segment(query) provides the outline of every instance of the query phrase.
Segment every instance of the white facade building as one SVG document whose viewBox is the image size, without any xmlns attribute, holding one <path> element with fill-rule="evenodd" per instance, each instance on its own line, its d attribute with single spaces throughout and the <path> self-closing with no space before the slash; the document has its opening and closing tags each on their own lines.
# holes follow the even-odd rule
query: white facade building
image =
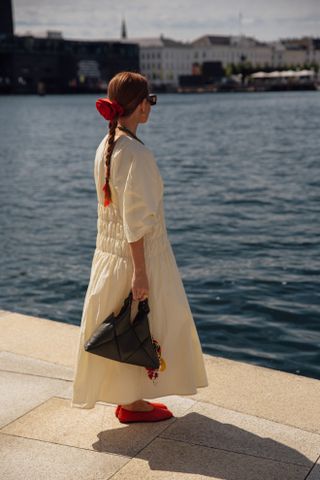
<svg viewBox="0 0 320 480">
<path fill-rule="evenodd" d="M 309 37 L 305 37 L 300 39 L 286 39 L 276 42 L 272 42 L 273 50 L 273 66 L 278 67 L 292 66 L 301 67 L 306 64 L 314 63 L 320 65 L 320 39 L 314 39 Z"/>
<path fill-rule="evenodd" d="M 152 84 L 157 86 L 164 85 L 171 85 L 175 87 L 179 84 L 179 75 L 190 75 L 192 72 L 192 45 L 170 39 L 160 36 L 161 37 L 143 38 L 130 38 L 129 41 L 139 44 L 140 48 L 140 72 L 145 75 Z"/>
<path fill-rule="evenodd" d="M 306 63 L 313 62 L 320 64 L 320 39 L 299 39 L 285 40 L 267 43 L 258 41 L 251 37 L 244 36 L 204 35 L 191 42 L 184 42 L 172 40 L 161 35 L 160 37 L 143 37 L 124 39 L 124 41 L 138 44 L 140 48 L 140 70 L 154 86 L 163 86 L 176 88 L 179 84 L 179 75 L 189 75 L 200 73 L 203 62 L 221 62 L 223 68 L 230 64 L 238 64 L 242 62 L 249 62 L 260 70 L 265 68 L 280 67 L 287 65 L 302 65 Z"/>
<path fill-rule="evenodd" d="M 232 63 L 236 64 L 245 61 L 249 61 L 254 65 L 259 64 L 260 66 L 271 65 L 272 59 L 272 49 L 267 43 L 259 42 L 250 37 L 240 36 L 206 35 L 191 42 L 193 49 L 193 60 L 201 63 L 204 61 L 221 61 L 223 68 Z"/>
<path fill-rule="evenodd" d="M 240 36 L 214 36 L 206 35 L 189 43 L 172 40 L 162 36 L 154 38 L 132 38 L 129 40 L 140 45 L 140 70 L 153 84 L 158 86 L 162 84 L 171 85 L 175 87 L 179 85 L 179 75 L 189 75 L 193 74 L 195 70 L 194 65 L 198 63 L 201 68 L 202 63 L 206 61 L 220 61 L 224 67 L 231 63 L 239 63 L 246 60 L 253 64 L 263 66 L 272 64 L 272 47 L 265 43 L 259 42 L 251 38 Z"/>
</svg>

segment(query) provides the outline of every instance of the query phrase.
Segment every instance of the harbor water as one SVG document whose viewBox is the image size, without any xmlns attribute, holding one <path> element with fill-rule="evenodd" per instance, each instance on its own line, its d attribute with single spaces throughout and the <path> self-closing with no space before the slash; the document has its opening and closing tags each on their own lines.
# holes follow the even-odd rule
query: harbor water
<svg viewBox="0 0 320 480">
<path fill-rule="evenodd" d="M 158 94 L 158 104 L 153 106 L 148 123 L 139 125 L 137 134 L 155 154 L 164 183 L 164 203 L 168 232 L 196 324 L 203 349 L 206 353 L 320 379 L 320 145 L 319 126 L 320 91 L 199 94 Z M 2 309 L 79 325 L 96 239 L 96 194 L 93 173 L 95 150 L 107 130 L 107 124 L 95 109 L 95 102 L 99 95 L 0 96 L 1 179 L 0 186 L 1 212 L 0 305 Z"/>
</svg>

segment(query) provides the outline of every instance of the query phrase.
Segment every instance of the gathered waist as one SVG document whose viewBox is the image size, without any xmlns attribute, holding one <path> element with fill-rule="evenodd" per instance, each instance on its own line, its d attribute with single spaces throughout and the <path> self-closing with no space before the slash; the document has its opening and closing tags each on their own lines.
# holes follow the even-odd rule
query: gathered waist
<svg viewBox="0 0 320 480">
<path fill-rule="evenodd" d="M 121 218 L 116 214 L 115 210 L 106 208 L 102 205 L 98 203 L 97 233 L 96 244 L 96 248 L 104 252 L 116 255 L 120 257 L 131 258 L 131 251 L 130 246 L 125 237 L 123 224 Z M 144 235 L 144 251 L 145 257 L 153 256 L 158 254 L 169 247 L 169 241 L 166 229 L 164 229 L 160 221 L 159 224 L 149 232 Z"/>
</svg>

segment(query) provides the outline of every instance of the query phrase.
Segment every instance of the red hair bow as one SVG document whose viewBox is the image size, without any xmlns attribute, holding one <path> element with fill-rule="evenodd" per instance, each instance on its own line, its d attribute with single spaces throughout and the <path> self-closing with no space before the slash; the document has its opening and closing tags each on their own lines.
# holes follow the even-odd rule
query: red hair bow
<svg viewBox="0 0 320 480">
<path fill-rule="evenodd" d="M 124 112 L 124 108 L 115 100 L 111 100 L 107 98 L 99 98 L 96 102 L 96 107 L 99 112 L 106 120 L 110 120 L 111 121 L 113 120 L 115 116 L 119 115 L 120 117 Z"/>
</svg>

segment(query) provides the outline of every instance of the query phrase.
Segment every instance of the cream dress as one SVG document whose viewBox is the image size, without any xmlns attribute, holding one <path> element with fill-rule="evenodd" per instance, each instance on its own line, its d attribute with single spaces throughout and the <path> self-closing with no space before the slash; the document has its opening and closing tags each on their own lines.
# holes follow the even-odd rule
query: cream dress
<svg viewBox="0 0 320 480">
<path fill-rule="evenodd" d="M 94 173 L 98 201 L 97 210 L 97 229 L 96 246 L 93 256 L 90 278 L 84 301 L 74 373 L 71 406 L 89 409 L 98 401 L 114 404 L 126 404 L 141 399 L 150 399 L 168 395 L 191 395 L 197 393 L 197 388 L 209 386 L 200 342 L 171 245 L 167 235 L 163 204 L 163 181 L 152 151 L 135 139 L 123 134 L 116 141 L 111 160 L 110 184 L 112 201 L 106 208 L 103 204 L 104 198 L 105 166 L 103 156 L 103 149 L 107 136 L 103 138 L 96 151 Z M 157 377 L 150 378 L 146 368 L 107 359 L 85 351 L 83 345 L 102 321 L 112 312 L 118 313 L 131 288 L 133 267 L 129 243 L 139 240 L 144 235 L 144 252 L 149 288 L 149 324 L 152 337 L 160 344 L 163 363 Z M 132 303 L 132 319 L 137 309 L 138 301 Z"/>
</svg>

